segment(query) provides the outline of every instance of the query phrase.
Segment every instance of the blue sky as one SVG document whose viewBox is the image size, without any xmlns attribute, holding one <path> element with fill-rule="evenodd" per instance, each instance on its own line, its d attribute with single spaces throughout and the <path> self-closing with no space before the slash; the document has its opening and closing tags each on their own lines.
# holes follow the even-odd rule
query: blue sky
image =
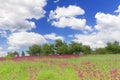
<svg viewBox="0 0 120 80">
<path fill-rule="evenodd" d="M 0 3 L 4 3 L 0 5 L 0 33 L 0 52 L 1 52 L 0 56 L 6 55 L 7 50 L 8 51 L 15 51 L 13 50 L 21 51 L 26 49 L 30 46 L 34 44 L 40 44 L 48 42 L 52 42 L 57 39 L 61 39 L 69 43 L 70 41 L 74 41 L 83 43 L 85 45 L 89 45 L 93 48 L 102 47 L 106 46 L 106 43 L 110 41 L 111 42 L 116 40 L 120 42 L 119 33 L 120 35 L 120 0 L 69 0 L 36 0 L 38 1 L 30 0 L 14 0 L 16 1 L 10 0 L 1 0 Z"/>
</svg>

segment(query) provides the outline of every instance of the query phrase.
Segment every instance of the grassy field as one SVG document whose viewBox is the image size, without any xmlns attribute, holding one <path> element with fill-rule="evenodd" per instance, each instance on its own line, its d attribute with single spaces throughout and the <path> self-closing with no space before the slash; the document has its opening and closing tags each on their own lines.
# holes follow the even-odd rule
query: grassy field
<svg viewBox="0 0 120 80">
<path fill-rule="evenodd" d="M 65 55 L 67 56 L 63 56 L 45 57 L 30 57 L 14 58 L 10 60 L 1 60 L 0 63 L 0 80 L 120 80 L 120 55 L 97 55 L 83 56 L 75 57 L 77 56 L 71 57 L 73 56 L 69 56 Z"/>
</svg>

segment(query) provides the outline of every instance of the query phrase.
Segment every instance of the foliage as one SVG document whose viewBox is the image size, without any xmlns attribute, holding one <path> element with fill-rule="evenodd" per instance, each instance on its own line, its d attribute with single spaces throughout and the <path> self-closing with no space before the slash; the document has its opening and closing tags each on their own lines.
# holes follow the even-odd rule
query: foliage
<svg viewBox="0 0 120 80">
<path fill-rule="evenodd" d="M 11 58 L 15 56 L 13 52 L 8 52 L 7 56 L 6 57 L 7 59 Z"/>
<path fill-rule="evenodd" d="M 84 45 L 83 44 L 82 49 L 83 54 L 91 54 L 92 50 L 91 50 L 90 46 L 86 45 Z"/>
<path fill-rule="evenodd" d="M 41 46 L 35 44 L 35 45 L 30 46 L 28 51 L 27 51 L 30 56 L 33 56 L 40 55 L 41 50 Z"/>
<path fill-rule="evenodd" d="M 34 56 L 45 55 L 60 54 L 92 54 L 90 53 L 97 54 L 119 54 L 120 52 L 120 47 L 119 42 L 116 41 L 112 42 L 108 42 L 106 46 L 106 47 L 101 48 L 91 49 L 92 48 L 88 45 L 84 45 L 81 43 L 77 43 L 79 42 L 71 41 L 68 45 L 68 43 L 61 41 L 63 40 L 58 39 L 56 40 L 55 41 L 55 42 L 51 44 L 50 43 L 46 43 L 41 45 L 37 45 L 37 44 L 30 46 L 27 52 L 30 56 Z M 13 53 L 14 56 L 19 56 L 19 53 L 15 51 Z M 22 56 L 25 56 L 25 54 L 26 53 L 22 52 Z M 12 56 L 12 54 L 7 55 L 10 56 Z"/>
<path fill-rule="evenodd" d="M 45 43 L 47 44 L 43 44 L 41 48 L 41 55 L 46 55 L 53 54 L 54 53 L 53 48 L 54 46 L 51 44 Z"/>
<path fill-rule="evenodd" d="M 19 56 L 19 53 L 16 51 L 13 52 L 14 56 Z"/>
<path fill-rule="evenodd" d="M 115 41 L 113 42 L 108 42 L 106 47 L 102 48 L 96 48 L 94 52 L 92 53 L 97 54 L 115 54 L 120 53 L 120 49 L 119 42 Z"/>
<path fill-rule="evenodd" d="M 12 52 L 8 52 L 8 53 L 6 57 L 7 58 L 9 59 L 10 58 L 17 56 L 19 56 L 19 53 L 16 51 Z"/>
<path fill-rule="evenodd" d="M 55 41 L 55 47 L 58 48 L 58 47 L 63 45 L 63 44 L 62 40 L 58 39 L 56 40 Z"/>
<path fill-rule="evenodd" d="M 74 54 L 72 53 L 78 53 L 78 55 L 81 51 L 82 53 L 82 43 L 78 43 L 73 41 L 69 44 L 69 49 L 70 53 Z"/>
<path fill-rule="evenodd" d="M 96 50 L 92 52 L 95 54 L 107 54 L 107 50 L 104 48 L 96 48 Z"/>
<path fill-rule="evenodd" d="M 65 43 L 64 42 L 61 46 L 57 47 L 57 53 L 60 54 L 68 54 L 68 45 Z"/>
<path fill-rule="evenodd" d="M 25 56 L 25 54 L 23 50 L 21 56 Z"/>
<path fill-rule="evenodd" d="M 55 40 L 55 49 L 57 54 L 67 54 L 68 52 L 68 45 L 64 42 L 62 40 L 58 39 L 59 40 Z"/>
<path fill-rule="evenodd" d="M 106 47 L 105 47 L 107 51 L 112 53 L 115 54 L 120 53 L 120 49 L 119 42 L 116 41 L 112 43 L 108 42 Z"/>
</svg>

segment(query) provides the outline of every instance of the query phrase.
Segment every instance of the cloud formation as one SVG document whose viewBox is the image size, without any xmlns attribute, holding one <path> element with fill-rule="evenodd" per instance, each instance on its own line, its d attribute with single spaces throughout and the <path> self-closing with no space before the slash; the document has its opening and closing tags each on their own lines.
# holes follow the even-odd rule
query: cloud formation
<svg viewBox="0 0 120 80">
<path fill-rule="evenodd" d="M 47 34 L 43 36 L 47 39 L 54 40 L 59 39 L 64 40 L 64 37 L 56 35 L 55 33 L 50 33 L 52 34 Z"/>
<path fill-rule="evenodd" d="M 0 31 L 0 37 L 7 37 L 7 32 L 5 31 Z"/>
<path fill-rule="evenodd" d="M 87 30 L 91 31 L 92 30 L 90 26 L 86 25 L 86 19 L 77 18 L 77 16 L 84 15 L 85 13 L 85 11 L 81 8 L 77 6 L 73 5 L 69 5 L 68 7 L 57 7 L 57 9 L 53 11 L 52 9 L 50 12 L 50 13 L 48 21 L 50 21 L 53 26 L 61 28 L 70 27 L 71 29 L 82 30 Z"/>
<path fill-rule="evenodd" d="M 7 38 L 7 42 L 9 46 L 8 49 L 9 50 L 15 50 L 19 49 L 24 46 L 26 47 L 30 46 L 34 44 L 39 44 L 46 43 L 47 42 L 43 36 L 37 33 L 31 32 L 15 32 L 17 33 L 13 33 Z"/>
<path fill-rule="evenodd" d="M 120 30 L 120 14 L 116 15 L 111 14 L 107 14 L 100 12 L 99 12 L 95 15 L 96 21 L 96 25 L 94 27 L 96 31 L 91 34 L 76 34 L 75 37 L 74 41 L 81 42 L 86 45 L 89 45 L 93 48 L 102 47 L 106 46 L 107 41 L 108 42 L 112 42 L 116 40 L 120 42 L 120 36 L 119 38 Z M 118 10 L 115 11 L 119 12 L 119 7 Z"/>
<path fill-rule="evenodd" d="M 113 12 L 120 13 L 120 5 L 119 5 L 117 10 L 116 10 Z"/>
<path fill-rule="evenodd" d="M 60 1 L 61 0 L 55 0 L 52 2 L 56 3 Z"/>
<path fill-rule="evenodd" d="M 0 45 L 0 57 L 3 57 L 7 55 L 7 52 L 3 51 L 3 49 Z"/>
<path fill-rule="evenodd" d="M 43 17 L 44 17 L 44 16 L 46 12 L 43 8 L 44 8 L 44 7 L 47 3 L 46 4 L 46 0 L 0 0 L 0 3 L 2 3 L 0 6 L 0 29 L 3 30 L 18 31 L 23 31 L 32 30 L 30 29 L 35 28 L 35 23 L 31 21 L 26 20 L 28 19 L 33 19 L 31 18 L 39 19 Z"/>
</svg>

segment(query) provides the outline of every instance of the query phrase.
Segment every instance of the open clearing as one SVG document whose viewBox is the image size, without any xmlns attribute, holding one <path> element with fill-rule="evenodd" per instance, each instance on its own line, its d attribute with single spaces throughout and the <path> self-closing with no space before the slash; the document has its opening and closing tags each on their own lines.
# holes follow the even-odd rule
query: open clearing
<svg viewBox="0 0 120 80">
<path fill-rule="evenodd" d="M 0 64 L 0 80 L 120 80 L 120 55 L 96 55 L 82 56 L 64 55 L 63 56 L 59 56 L 43 57 L 28 57 L 14 58 L 6 60 L 1 59 Z"/>
</svg>

